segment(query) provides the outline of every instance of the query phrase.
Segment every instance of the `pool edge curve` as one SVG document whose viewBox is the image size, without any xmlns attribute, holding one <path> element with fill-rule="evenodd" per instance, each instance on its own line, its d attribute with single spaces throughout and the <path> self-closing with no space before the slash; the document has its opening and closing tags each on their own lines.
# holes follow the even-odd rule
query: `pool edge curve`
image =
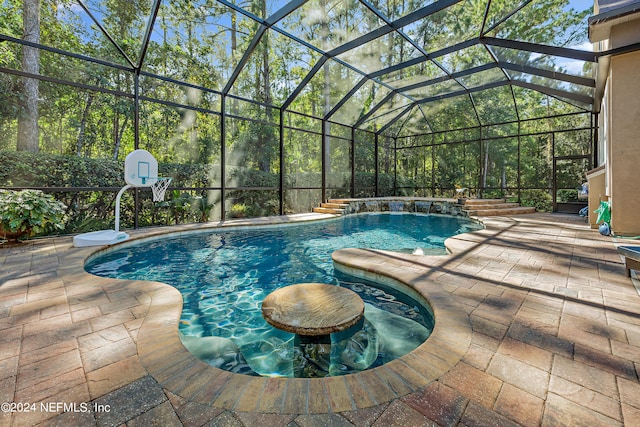
<svg viewBox="0 0 640 427">
<path fill-rule="evenodd" d="M 136 280 L 107 279 L 138 288 L 150 297 L 149 309 L 138 332 L 136 341 L 138 356 L 143 367 L 163 388 L 187 400 L 218 408 L 242 412 L 259 411 L 265 413 L 292 414 L 315 414 L 351 411 L 376 406 L 410 394 L 428 385 L 446 373 L 462 359 L 471 342 L 471 327 L 469 318 L 459 303 L 430 280 L 408 279 L 403 269 L 383 262 L 390 254 L 399 259 L 406 256 L 394 252 L 354 249 L 343 249 L 333 253 L 334 264 L 341 270 L 378 281 L 383 277 L 401 287 L 401 291 L 413 296 L 414 291 L 433 310 L 436 320 L 433 332 L 427 340 L 416 349 L 400 358 L 373 369 L 350 375 L 322 378 L 278 378 L 256 377 L 232 373 L 206 364 L 186 349 L 180 340 L 178 329 L 182 308 L 182 296 L 176 288 L 165 283 Z M 196 232 L 206 229 L 210 231 L 221 226 L 212 226 L 177 230 L 169 229 L 148 233 L 140 232 L 135 240 L 162 237 L 168 234 Z M 97 255 L 108 251 L 111 247 L 97 247 L 83 251 L 85 262 Z M 362 251 L 359 255 L 346 261 L 344 255 L 348 251 Z M 375 269 L 369 264 L 377 258 L 379 262 Z M 284 224 L 281 218 L 274 224 Z M 423 259 L 448 257 L 419 257 Z"/>
</svg>

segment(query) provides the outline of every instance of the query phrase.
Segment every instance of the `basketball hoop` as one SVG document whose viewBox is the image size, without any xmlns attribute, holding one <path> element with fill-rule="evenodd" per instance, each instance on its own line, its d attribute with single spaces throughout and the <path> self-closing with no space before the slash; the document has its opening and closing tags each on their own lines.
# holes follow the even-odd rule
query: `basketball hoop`
<svg viewBox="0 0 640 427">
<path fill-rule="evenodd" d="M 172 178 L 168 177 L 158 177 L 155 182 L 151 185 L 151 189 L 153 194 L 153 201 L 155 202 L 164 201 L 165 193 L 168 187 L 172 180 Z"/>
</svg>

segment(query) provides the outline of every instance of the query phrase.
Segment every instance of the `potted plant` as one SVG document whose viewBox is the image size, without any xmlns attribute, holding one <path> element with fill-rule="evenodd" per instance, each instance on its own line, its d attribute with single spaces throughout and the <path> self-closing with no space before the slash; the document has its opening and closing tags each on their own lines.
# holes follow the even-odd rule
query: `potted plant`
<svg viewBox="0 0 640 427">
<path fill-rule="evenodd" d="M 64 229 L 65 205 L 39 190 L 24 190 L 20 191 L 6 190 L 0 190 L 0 237 L 4 236 L 9 241 L 15 241 L 21 237 L 42 234 Z"/>
<path fill-rule="evenodd" d="M 228 218 L 244 218 L 247 216 L 248 212 L 248 208 L 246 205 L 242 204 L 233 204 L 227 214 Z"/>
<path fill-rule="evenodd" d="M 458 186 L 460 185 L 455 185 L 455 191 L 457 198 L 457 203 L 460 204 L 464 205 L 466 202 L 466 193 L 468 189 L 464 187 Z"/>
</svg>

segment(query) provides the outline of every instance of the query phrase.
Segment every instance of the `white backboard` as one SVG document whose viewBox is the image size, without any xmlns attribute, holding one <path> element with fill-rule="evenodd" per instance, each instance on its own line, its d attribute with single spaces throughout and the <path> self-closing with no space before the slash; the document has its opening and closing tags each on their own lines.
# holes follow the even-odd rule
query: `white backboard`
<svg viewBox="0 0 640 427">
<path fill-rule="evenodd" d="M 124 170 L 125 182 L 130 185 L 137 187 L 149 187 L 156 182 L 158 175 L 158 164 L 155 158 L 147 150 L 139 149 L 128 154 L 125 160 Z"/>
</svg>

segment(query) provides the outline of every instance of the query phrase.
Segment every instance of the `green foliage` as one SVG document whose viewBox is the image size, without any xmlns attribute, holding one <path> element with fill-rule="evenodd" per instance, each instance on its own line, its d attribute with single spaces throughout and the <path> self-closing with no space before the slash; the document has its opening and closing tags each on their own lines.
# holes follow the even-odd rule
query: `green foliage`
<svg viewBox="0 0 640 427">
<path fill-rule="evenodd" d="M 195 196 L 191 201 L 191 205 L 192 211 L 197 217 L 199 222 L 205 222 L 210 219 L 211 213 L 215 206 L 215 204 L 210 202 L 207 197 L 199 196 Z"/>
<path fill-rule="evenodd" d="M 146 52 L 141 80 L 140 143 L 163 160 L 214 163 L 221 124 L 217 115 L 208 112 L 220 112 L 220 96 L 208 90 L 222 91 L 248 48 L 252 48 L 242 71 L 227 93 L 277 107 L 271 108 L 229 97 L 226 102 L 227 113 L 235 117 L 248 117 L 258 121 L 245 124 L 243 131 L 226 139 L 229 147 L 244 151 L 246 163 L 266 172 L 272 169 L 278 157 L 277 116 L 277 108 L 286 101 L 321 55 L 275 31 L 266 32 L 255 47 L 250 45 L 259 27 L 256 21 L 216 2 L 162 1 L 154 26 L 155 35 L 146 49 L 142 47 L 151 3 L 116 0 L 99 1 L 102 25 L 121 49 L 117 49 L 95 26 L 88 25 L 84 12 L 69 0 L 40 3 L 42 44 L 127 67 L 138 62 L 140 52 Z M 591 10 L 568 10 L 568 0 L 539 0 L 521 5 L 505 0 L 461 2 L 403 29 L 428 52 L 435 52 L 456 42 L 473 39 L 481 30 L 478 23 L 486 21 L 487 36 L 560 46 L 575 46 L 586 39 L 585 20 Z M 129 98 L 44 82 L 40 82 L 40 146 L 48 151 L 119 159 L 134 146 L 133 105 Z M 544 117 L 570 107 L 531 90 L 503 87 L 431 102 L 413 111 L 411 120 L 399 120 L 392 129 L 405 133 L 453 129 L 514 119 L 513 89 L 521 117 Z M 378 26 L 377 18 L 356 3 L 340 2 L 312 8 L 303 5 L 278 24 L 299 38 L 328 51 Z M 361 75 L 330 60 L 297 95 L 290 107 L 316 123 L 290 123 L 297 127 L 317 130 L 320 119 L 360 80 Z M 42 75 L 133 95 L 134 74 L 42 50 L 41 65 Z M 341 59 L 369 73 L 413 59 L 414 52 L 401 37 L 391 35 L 378 38 L 345 54 Z M 20 79 L 2 75 L 0 82 L 0 136 L 0 148 L 13 148 L 16 131 L 13 122 L 20 109 Z M 360 89 L 331 118 L 349 126 L 377 106 L 388 90 L 370 81 Z M 446 54 L 442 63 L 452 73 L 495 61 L 480 44 Z M 560 65 L 555 57 L 496 47 L 497 60 L 557 70 Z M 22 0 L 6 0 L 0 7 L 0 33 L 21 38 Z M 440 78 L 443 70 L 428 60 L 403 69 L 383 79 L 413 82 Z M 392 20 L 424 5 L 418 1 L 372 2 Z M 20 46 L 7 42 L 0 46 L 0 66 L 19 70 Z M 423 88 L 410 96 L 436 98 L 459 88 L 457 84 L 444 82 Z M 264 18 L 274 12 L 266 0 L 237 4 Z M 497 78 L 486 72 L 464 78 L 466 88 L 479 87 Z M 389 119 L 371 121 L 371 130 L 376 130 Z M 532 75 L 532 83 L 559 85 Z M 378 112 L 396 109 L 400 97 Z M 148 76 L 147 72 L 171 79 L 165 81 Z M 155 103 L 153 98 L 173 105 Z"/>
<path fill-rule="evenodd" d="M 192 196 L 188 193 L 183 193 L 177 190 L 173 190 L 171 193 L 171 197 L 164 201 L 159 203 L 158 207 L 167 207 L 172 218 L 175 224 L 179 224 L 185 221 L 185 217 L 191 208 Z"/>
<path fill-rule="evenodd" d="M 537 211 L 542 212 L 552 212 L 552 198 L 548 191 L 542 190 L 523 190 L 521 193 L 521 205 L 526 206 L 535 207 Z"/>
<path fill-rule="evenodd" d="M 82 187 L 92 191 L 58 191 L 54 196 L 68 206 L 67 232 L 100 228 L 113 224 L 114 190 L 122 186 L 122 158 L 137 145 L 150 151 L 160 162 L 160 175 L 173 177 L 173 186 L 189 189 L 168 193 L 165 203 L 152 203 L 148 191 L 128 192 L 123 199 L 122 222 L 130 227 L 136 210 L 141 225 L 207 220 L 217 202 L 200 188 L 220 187 L 223 178 L 228 189 L 226 206 L 245 206 L 247 217 L 279 212 L 280 154 L 284 155 L 284 188 L 309 187 L 289 192 L 303 195 L 287 198 L 286 211 L 305 208 L 318 197 L 324 165 L 331 194 L 349 194 L 351 186 L 351 158 L 355 158 L 355 193 L 372 195 L 377 184 L 379 194 L 452 196 L 455 185 L 479 189 L 552 188 L 552 157 L 589 154 L 589 131 L 572 131 L 589 124 L 588 115 L 546 119 L 550 115 L 578 111 L 577 107 L 530 89 L 504 86 L 452 96 L 460 87 L 478 88 L 504 78 L 498 69 L 467 75 L 455 82 L 443 79 L 443 66 L 452 74 L 498 61 L 562 72 L 558 58 L 495 46 L 490 55 L 481 43 L 442 56 L 440 65 L 428 60 L 379 77 L 385 86 L 368 79 L 356 92 L 351 90 L 363 77 L 341 63 L 361 67 L 366 74 L 414 59 L 414 50 L 394 32 L 339 55 L 340 61 L 327 60 L 280 116 L 279 110 L 321 57 L 320 53 L 269 29 L 256 45 L 251 45 L 260 26 L 254 19 L 216 2 L 162 1 L 148 48 L 142 49 L 152 2 L 100 0 L 100 22 L 112 39 L 86 21 L 83 11 L 70 0 L 41 2 L 41 43 L 100 60 L 93 63 L 45 49 L 40 54 L 39 104 L 40 155 L 16 153 L 17 119 L 24 103 L 21 76 L 0 73 L 0 151 L 0 187 Z M 552 45 L 575 46 L 585 39 L 584 23 L 589 11 L 568 11 L 567 0 L 539 0 L 520 4 L 504 0 L 460 2 L 403 29 L 429 53 L 478 36 L 484 21 L 486 36 Z M 379 26 L 377 18 L 357 2 L 303 5 L 277 24 L 282 28 L 327 52 Z M 365 123 L 369 130 L 378 131 L 404 108 L 405 99 L 389 89 L 431 80 L 439 82 L 411 90 L 412 99 L 430 98 L 388 128 L 385 135 L 412 136 L 403 141 L 380 135 L 376 154 L 374 133 L 356 130 L 355 151 L 351 153 L 351 130 L 348 126 L 377 110 Z M 22 0 L 5 0 L 0 6 L 0 33 L 22 38 Z M 424 5 L 413 0 L 379 2 L 371 3 L 393 21 Z M 22 45 L 8 41 L 0 44 L 0 67 L 19 71 Z M 562 170 L 562 189 L 578 185 L 585 167 L 577 165 Z M 237 3 L 263 19 L 275 12 L 267 1 Z M 513 75 L 548 88 L 566 90 L 551 78 Z M 129 65 L 138 63 L 140 52 L 145 52 L 138 86 Z M 248 57 L 232 85 L 226 85 L 246 52 Z M 348 93 L 352 97 L 331 113 L 331 123 L 322 120 Z M 502 125 L 498 123 L 517 118 L 545 118 Z M 554 154 L 551 130 L 570 130 L 556 135 Z M 322 134 L 326 129 L 329 143 L 324 154 Z M 134 106 L 134 88 L 139 89 L 140 105 Z M 286 127 L 280 136 L 280 119 Z M 223 159 L 227 174 L 221 177 Z M 390 101 L 378 109 L 381 99 Z M 74 82 L 69 87 L 57 81 Z"/>
<path fill-rule="evenodd" d="M 577 202 L 578 200 L 578 194 L 577 190 L 561 189 L 563 190 L 558 190 L 557 195 L 557 201 L 560 202 Z"/>
<path fill-rule="evenodd" d="M 52 195 L 66 206 L 66 222 L 61 222 L 66 233 L 97 230 L 113 226 L 116 193 L 123 185 L 124 164 L 120 161 L 48 154 L 7 151 L 1 151 L 0 156 L 0 187 L 45 187 L 69 188 L 69 191 L 57 191 Z M 201 221 L 210 214 L 211 208 L 188 193 L 168 192 L 166 202 L 152 204 L 150 200 L 151 192 L 140 190 L 144 211 L 149 213 L 139 219 L 143 225 Z M 187 187 L 209 187 L 212 165 L 199 165 L 159 164 L 160 175 L 175 177 L 173 185 Z M 122 226 L 131 226 L 133 222 L 133 190 L 129 190 L 122 199 Z M 79 191 L 75 188 L 89 188 L 93 190 Z"/>
<path fill-rule="evenodd" d="M 57 201 L 50 195 L 45 194 L 41 191 L 37 190 L 24 190 L 20 191 L 4 190 L 0 190 L 0 228 L 5 231 L 12 232 L 24 232 L 30 235 L 40 235 L 54 231 L 60 231 L 64 229 L 65 206 L 61 202 Z"/>
<path fill-rule="evenodd" d="M 505 197 L 505 192 L 502 190 L 497 190 L 493 189 L 495 190 L 484 190 L 482 194 L 483 198 L 490 199 L 501 199 Z"/>
<path fill-rule="evenodd" d="M 123 185 L 123 162 L 110 160 L 27 152 L 1 151 L 0 156 L 0 187 L 44 187 L 69 188 L 69 191 L 56 191 L 52 195 L 66 205 L 66 221 L 59 222 L 67 233 L 90 231 L 113 227 L 116 193 Z M 204 194 L 196 194 L 192 191 L 167 191 L 164 202 L 152 203 L 150 191 L 138 190 L 141 201 L 139 221 L 141 225 L 172 224 L 209 221 L 217 202 Z M 173 177 L 173 187 L 202 188 L 215 186 L 218 166 L 207 164 L 191 164 L 159 163 L 159 175 Z M 248 191 L 236 190 L 228 192 L 227 197 L 236 204 L 246 206 L 245 215 L 250 217 L 279 214 L 278 191 Z M 279 173 L 242 168 L 234 171 L 230 177 L 235 187 L 264 188 L 277 188 L 279 184 Z M 133 223 L 134 190 L 129 190 L 122 198 L 121 227 L 130 227 Z M 75 188 L 91 188 L 80 192 Z M 310 182 L 316 178 L 309 176 Z"/>
<path fill-rule="evenodd" d="M 0 186 L 7 187 L 112 187 L 121 186 L 124 172 L 124 163 L 106 159 L 95 159 L 71 156 L 64 156 L 52 154 L 19 152 L 6 150 L 0 152 Z"/>
<path fill-rule="evenodd" d="M 278 187 L 279 183 L 279 174 L 273 173 L 266 171 L 242 168 L 243 169 L 237 169 L 231 174 L 231 178 L 237 187 Z"/>
<path fill-rule="evenodd" d="M 242 218 L 247 217 L 247 213 L 249 209 L 246 205 L 242 204 L 233 204 L 231 208 L 229 209 L 228 214 L 229 218 Z"/>
</svg>

